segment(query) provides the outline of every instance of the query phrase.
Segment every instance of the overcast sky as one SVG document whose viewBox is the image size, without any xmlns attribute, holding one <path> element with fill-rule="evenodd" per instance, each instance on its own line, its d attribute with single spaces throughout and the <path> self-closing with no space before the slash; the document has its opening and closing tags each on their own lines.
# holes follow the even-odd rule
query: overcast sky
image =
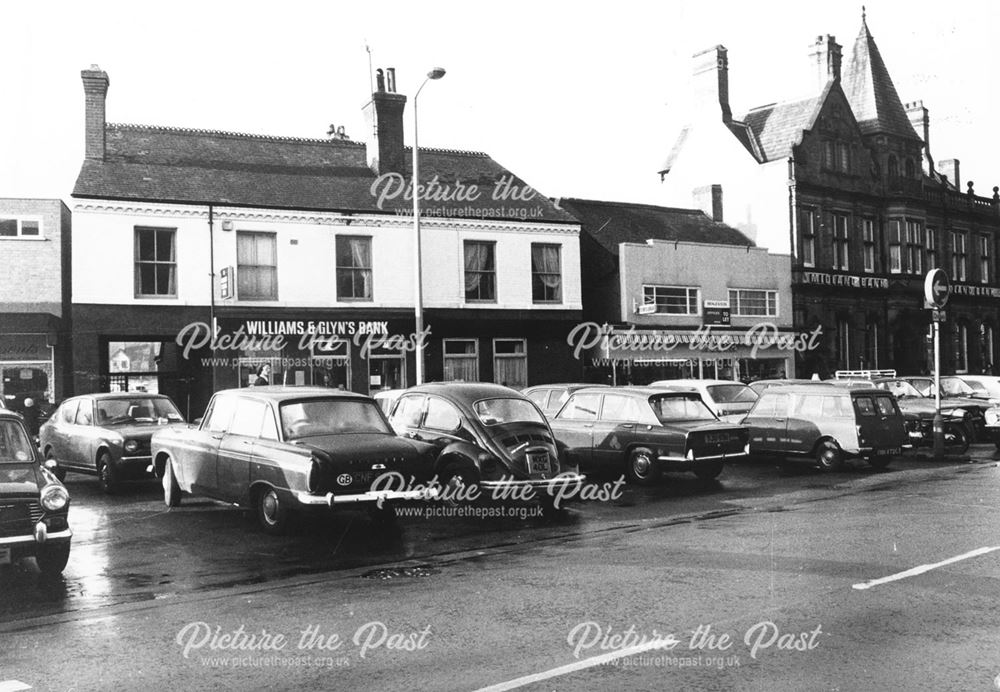
<svg viewBox="0 0 1000 692">
<path fill-rule="evenodd" d="M 735 117 L 756 106 L 809 94 L 809 48 L 819 34 L 834 34 L 848 55 L 861 26 L 861 5 L 797 1 L 565 2 L 297 2 L 105 2 L 0 2 L 4 69 L 0 70 L 0 197 L 69 197 L 83 154 L 83 95 L 79 71 L 95 63 L 109 74 L 108 121 L 323 139 L 330 124 L 343 125 L 351 138 L 364 141 L 361 107 L 370 93 L 369 45 L 375 67 L 395 66 L 398 90 L 411 96 L 429 68 L 442 65 L 448 75 L 426 86 L 420 97 L 420 141 L 423 146 L 484 151 L 546 195 L 659 203 L 657 171 L 684 121 L 691 54 L 720 43 L 729 48 L 731 105 Z M 995 133 L 1000 4 L 993 0 L 952 3 L 880 0 L 867 3 L 868 23 L 903 101 L 923 99 L 931 117 L 931 151 L 936 159 L 960 158 L 963 180 L 973 179 L 981 196 L 1000 183 L 1000 140 Z M 407 105 L 407 141 L 413 136 Z"/>
</svg>

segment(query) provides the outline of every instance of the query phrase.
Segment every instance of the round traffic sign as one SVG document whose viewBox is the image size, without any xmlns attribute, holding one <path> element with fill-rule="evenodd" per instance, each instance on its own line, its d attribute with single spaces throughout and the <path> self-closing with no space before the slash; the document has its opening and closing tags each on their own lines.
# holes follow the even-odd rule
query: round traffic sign
<svg viewBox="0 0 1000 692">
<path fill-rule="evenodd" d="M 925 277 L 924 288 L 924 296 L 927 304 L 936 308 L 940 308 L 944 307 L 948 300 L 950 293 L 950 283 L 947 275 L 941 268 L 936 268 L 929 271 Z"/>
</svg>

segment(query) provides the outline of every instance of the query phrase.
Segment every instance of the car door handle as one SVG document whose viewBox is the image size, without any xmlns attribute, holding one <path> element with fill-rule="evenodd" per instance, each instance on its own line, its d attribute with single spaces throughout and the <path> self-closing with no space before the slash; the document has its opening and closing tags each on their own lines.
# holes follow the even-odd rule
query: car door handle
<svg viewBox="0 0 1000 692">
<path fill-rule="evenodd" d="M 775 418 L 774 420 L 777 422 L 785 422 L 786 419 L 784 418 Z"/>
<path fill-rule="evenodd" d="M 215 440 L 221 440 L 223 439 L 223 435 L 212 435 L 211 438 Z"/>
<path fill-rule="evenodd" d="M 593 428 L 593 424 L 584 424 L 583 427 L 586 428 Z"/>
<path fill-rule="evenodd" d="M 632 429 L 635 427 L 634 424 L 626 423 L 628 424 L 622 424 L 621 427 L 627 429 Z"/>
</svg>

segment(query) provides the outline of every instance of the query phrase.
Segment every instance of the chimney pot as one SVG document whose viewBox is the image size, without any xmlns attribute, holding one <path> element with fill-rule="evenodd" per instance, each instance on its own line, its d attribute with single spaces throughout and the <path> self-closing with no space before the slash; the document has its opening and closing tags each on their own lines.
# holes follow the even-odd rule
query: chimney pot
<svg viewBox="0 0 1000 692">
<path fill-rule="evenodd" d="M 404 174 L 406 160 L 404 146 L 404 136 L 403 117 L 407 96 L 393 92 L 395 84 L 395 73 L 393 67 L 385 71 L 380 69 L 376 71 L 378 87 L 371 100 L 363 109 L 368 126 L 367 130 L 366 153 L 369 165 L 377 175 L 393 172 Z M 385 77 L 388 73 L 390 90 L 386 91 Z"/>
<path fill-rule="evenodd" d="M 925 167 L 929 175 L 933 175 L 935 170 L 935 164 L 930 151 L 929 142 L 929 118 L 928 109 L 924 107 L 922 99 L 904 105 L 908 117 L 914 129 L 923 141 L 923 154 Z"/>
</svg>

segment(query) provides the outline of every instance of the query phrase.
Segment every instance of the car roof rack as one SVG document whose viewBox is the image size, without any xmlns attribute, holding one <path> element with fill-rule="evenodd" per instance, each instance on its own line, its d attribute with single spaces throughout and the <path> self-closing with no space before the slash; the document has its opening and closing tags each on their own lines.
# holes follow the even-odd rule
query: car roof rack
<svg viewBox="0 0 1000 692">
<path fill-rule="evenodd" d="M 892 369 L 884 370 L 841 370 L 835 371 L 834 375 L 836 379 L 849 379 L 853 378 L 868 379 L 880 378 L 884 377 L 893 378 L 897 376 L 896 370 Z"/>
</svg>

